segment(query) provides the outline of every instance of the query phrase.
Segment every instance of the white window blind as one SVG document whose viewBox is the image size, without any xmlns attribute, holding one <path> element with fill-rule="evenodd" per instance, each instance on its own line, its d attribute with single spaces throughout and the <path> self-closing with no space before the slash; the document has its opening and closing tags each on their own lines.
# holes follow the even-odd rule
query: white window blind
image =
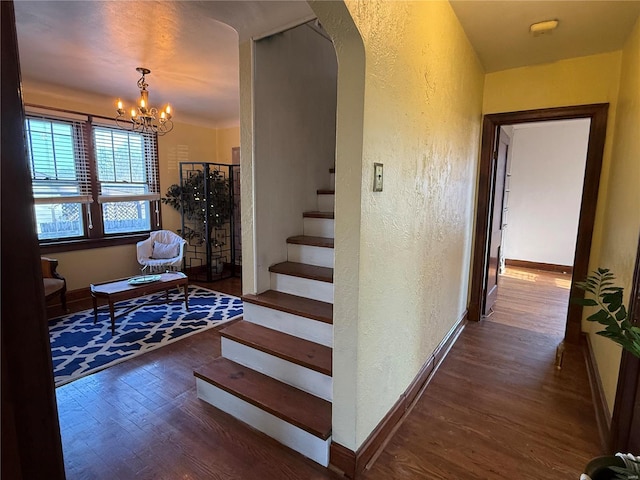
<svg viewBox="0 0 640 480">
<path fill-rule="evenodd" d="M 151 220 L 150 201 L 156 201 L 156 214 L 158 209 L 157 203 L 160 199 L 155 135 L 127 131 L 99 126 L 93 128 L 97 170 L 97 174 L 100 185 L 98 201 L 102 206 L 103 222 L 105 234 L 112 234 L 151 230 Z"/>
<path fill-rule="evenodd" d="M 105 118 L 29 105 L 25 128 L 34 199 L 38 238 L 47 241 L 64 241 L 81 237 L 92 239 L 112 235 L 146 232 L 160 226 L 159 207 L 160 194 L 156 135 L 116 129 Z"/>
<path fill-rule="evenodd" d="M 26 121 L 26 134 L 35 204 L 89 203 L 92 201 L 87 150 L 85 143 L 85 122 L 77 120 L 57 120 L 28 114 Z"/>
<path fill-rule="evenodd" d="M 159 183 L 156 158 L 157 154 L 156 139 L 154 135 L 96 126 L 94 130 L 94 137 L 98 177 L 101 187 L 97 202 L 102 203 L 142 201 L 155 201 L 160 200 Z"/>
<path fill-rule="evenodd" d="M 35 207 L 36 227 L 39 239 L 47 240 L 83 237 L 85 232 L 82 204 L 88 204 L 92 202 L 88 156 L 85 141 L 86 118 L 46 118 L 36 113 L 29 113 L 25 121 L 25 130 Z"/>
</svg>

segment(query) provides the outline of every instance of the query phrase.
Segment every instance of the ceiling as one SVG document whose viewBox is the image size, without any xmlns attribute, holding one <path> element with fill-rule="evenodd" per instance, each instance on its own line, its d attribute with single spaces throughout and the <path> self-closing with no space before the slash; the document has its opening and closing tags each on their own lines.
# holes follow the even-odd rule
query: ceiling
<svg viewBox="0 0 640 480">
<path fill-rule="evenodd" d="M 314 18 L 310 6 L 302 1 L 42 1 L 16 0 L 15 5 L 19 52 L 23 81 L 64 86 L 80 91 L 108 96 L 114 99 L 120 97 L 131 105 L 138 97 L 136 66 L 152 70 L 147 77 L 150 105 L 160 107 L 167 103 L 172 105 L 176 121 L 182 119 L 217 127 L 239 125 L 239 55 L 238 42 L 272 33 Z"/>
<path fill-rule="evenodd" d="M 528 65 L 552 62 L 563 59 L 614 51 L 621 49 L 640 13 L 640 1 L 633 0 L 619 1 L 574 0 L 570 1 L 553 0 L 539 1 L 517 0 L 500 1 L 472 0 L 451 0 L 451 4 L 487 73 Z M 530 24 L 551 19 L 559 20 L 558 27 L 551 33 L 535 37 L 529 31 Z"/>
<path fill-rule="evenodd" d="M 315 16 L 306 1 L 57 1 L 15 0 L 15 8 L 22 75 L 25 82 L 52 84 L 132 102 L 138 97 L 135 83 L 139 77 L 135 67 L 147 67 L 153 72 L 147 77 L 151 104 L 158 107 L 170 101 L 177 119 L 188 120 L 216 127 L 239 125 L 239 79 L 238 42 L 261 37 L 310 20 Z M 621 48 L 640 13 L 640 0 L 600 1 L 452 0 L 451 4 L 487 72 L 617 50 Z M 534 38 L 528 31 L 530 24 L 547 19 L 559 19 L 559 27 L 552 33 Z"/>
</svg>

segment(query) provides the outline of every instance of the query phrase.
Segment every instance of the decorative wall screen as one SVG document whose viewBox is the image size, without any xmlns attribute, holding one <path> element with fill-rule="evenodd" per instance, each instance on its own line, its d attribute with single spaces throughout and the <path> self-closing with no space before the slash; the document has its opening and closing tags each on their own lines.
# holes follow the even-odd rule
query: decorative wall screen
<svg viewBox="0 0 640 480">
<path fill-rule="evenodd" d="M 185 252 L 185 270 L 193 281 L 211 281 L 229 277 L 235 275 L 240 259 L 236 257 L 236 231 L 240 230 L 235 224 L 234 206 L 239 205 L 239 189 L 235 188 L 235 176 L 239 176 L 239 170 L 232 165 L 209 163 L 180 162 L 180 179 L 182 211 L 181 234 L 187 241 Z"/>
</svg>

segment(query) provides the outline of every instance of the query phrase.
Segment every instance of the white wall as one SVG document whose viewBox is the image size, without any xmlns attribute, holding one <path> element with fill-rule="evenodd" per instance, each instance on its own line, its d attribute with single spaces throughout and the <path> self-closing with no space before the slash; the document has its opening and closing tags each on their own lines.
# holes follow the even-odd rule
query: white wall
<svg viewBox="0 0 640 480">
<path fill-rule="evenodd" d="M 286 260 L 286 237 L 302 234 L 303 212 L 317 209 L 316 189 L 329 187 L 329 170 L 335 162 L 335 131 L 337 66 L 336 55 L 331 42 L 307 26 L 304 25 L 256 42 L 254 46 L 254 144 L 253 157 L 255 204 L 256 291 L 261 292 L 269 288 L 269 266 Z"/>
<path fill-rule="evenodd" d="M 513 128 L 509 185 L 507 224 L 503 244 L 506 259 L 511 259 L 560 265 L 573 265 L 585 167 L 590 119 L 578 119 L 517 125 Z"/>
</svg>

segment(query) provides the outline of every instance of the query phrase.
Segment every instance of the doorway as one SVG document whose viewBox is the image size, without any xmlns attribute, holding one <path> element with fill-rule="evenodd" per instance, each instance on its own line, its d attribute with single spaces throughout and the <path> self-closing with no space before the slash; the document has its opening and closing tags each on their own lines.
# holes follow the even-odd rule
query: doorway
<svg viewBox="0 0 640 480">
<path fill-rule="evenodd" d="M 586 276 L 591 245 L 606 130 L 608 104 L 588 105 L 486 115 L 483 120 L 483 126 L 477 203 L 476 234 L 475 238 L 469 313 L 469 320 L 480 321 L 488 293 L 491 253 L 490 249 L 493 230 L 494 211 L 497 187 L 496 180 L 499 170 L 498 160 L 499 132 L 501 126 L 553 120 L 590 119 L 589 134 L 582 192 L 573 266 L 574 278 L 580 279 Z M 565 339 L 572 343 L 578 343 L 580 338 L 582 309 L 579 305 L 569 305 L 565 330 Z M 579 290 L 575 290 L 575 280 L 571 280 L 571 295 L 576 295 Z"/>
<path fill-rule="evenodd" d="M 507 319 L 514 326 L 522 325 L 537 332 L 551 334 L 562 339 L 564 335 L 584 176 L 590 119 L 571 119 L 501 126 L 499 132 L 499 157 L 496 189 L 503 185 L 502 201 L 497 191 L 492 228 L 494 237 L 497 229 L 501 240 L 496 249 L 496 259 L 490 258 L 489 274 L 492 290 L 496 290 L 496 279 L 500 284 L 500 294 L 497 301 L 488 294 L 483 313 L 487 317 L 498 311 L 503 322 Z M 519 311 L 520 296 L 524 296 L 543 305 L 543 315 L 529 316 Z M 523 292 L 515 298 L 510 292 L 516 287 Z"/>
</svg>

